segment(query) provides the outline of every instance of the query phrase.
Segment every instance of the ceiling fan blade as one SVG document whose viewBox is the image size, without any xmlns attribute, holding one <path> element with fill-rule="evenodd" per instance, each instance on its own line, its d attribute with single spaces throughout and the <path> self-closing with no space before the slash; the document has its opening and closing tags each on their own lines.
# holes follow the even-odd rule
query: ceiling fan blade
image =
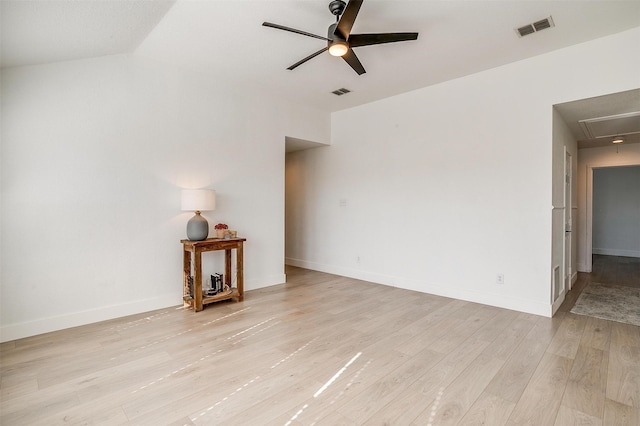
<svg viewBox="0 0 640 426">
<path fill-rule="evenodd" d="M 363 66 L 357 57 L 354 51 L 350 48 L 345 55 L 341 56 L 354 70 L 359 75 L 366 73 L 366 72 Z"/>
<path fill-rule="evenodd" d="M 263 22 L 262 26 L 270 27 L 295 33 L 327 41 L 332 41 L 328 39 L 328 38 L 303 31 L 291 28 L 276 24 L 268 22 Z"/>
<path fill-rule="evenodd" d="M 350 47 L 359 47 L 378 44 L 390 43 L 395 42 L 416 40 L 418 37 L 418 33 L 412 32 L 407 32 L 403 33 L 386 33 L 364 34 L 352 34 L 348 40 Z"/>
<path fill-rule="evenodd" d="M 313 58 L 328 50 L 328 46 L 308 56 L 294 64 L 287 68 L 288 70 L 292 70 L 299 66 L 300 65 Z"/>
<path fill-rule="evenodd" d="M 349 1 L 338 23 L 334 33 L 335 35 L 340 37 L 345 40 L 348 39 L 360 8 L 364 0 L 349 0 Z"/>
</svg>

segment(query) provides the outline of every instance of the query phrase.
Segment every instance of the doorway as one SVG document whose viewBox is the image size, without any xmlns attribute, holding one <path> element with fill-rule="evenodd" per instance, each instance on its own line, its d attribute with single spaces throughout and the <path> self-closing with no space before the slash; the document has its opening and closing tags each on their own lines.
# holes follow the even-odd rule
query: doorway
<svg viewBox="0 0 640 426">
<path fill-rule="evenodd" d="M 306 244 L 308 240 L 306 233 L 313 220 L 312 216 L 313 212 L 309 210 L 306 198 L 311 195 L 312 184 L 309 176 L 308 163 L 309 159 L 318 148 L 327 147 L 327 144 L 297 138 L 285 137 L 284 200 L 284 266 L 285 274 L 289 266 L 305 267 Z"/>
<path fill-rule="evenodd" d="M 588 215 L 587 234 L 589 270 L 578 272 L 576 281 L 559 311 L 570 312 L 583 290 L 593 283 L 606 286 L 613 286 L 619 289 L 630 288 L 640 288 L 640 247 L 636 245 L 615 244 L 622 234 L 632 240 L 640 238 L 640 224 L 637 220 L 639 214 L 637 210 L 640 203 L 640 165 L 638 160 L 631 160 L 621 161 L 616 159 L 615 164 L 610 159 L 586 164 L 587 174 L 587 209 Z M 622 174 L 616 178 L 609 177 L 608 182 L 599 181 L 599 172 L 608 172 L 625 171 L 636 170 L 635 174 Z M 600 226 L 603 220 L 618 225 L 623 224 L 620 230 Z M 606 233 L 610 234 L 604 239 L 600 238 Z M 621 205 L 626 202 L 630 205 Z"/>
<path fill-rule="evenodd" d="M 625 248 L 624 244 L 620 247 L 613 247 L 617 244 L 606 243 L 612 247 L 600 247 L 596 246 L 594 251 L 594 176 L 598 170 L 611 171 L 618 169 L 635 170 L 634 166 L 640 169 L 640 163 L 632 161 L 627 163 L 596 165 L 587 165 L 587 184 L 586 239 L 586 272 L 593 272 L 593 258 L 594 254 L 608 255 L 628 257 L 638 257 L 637 250 Z M 633 211 L 627 221 L 627 213 L 608 212 L 618 216 L 611 218 L 611 222 L 620 223 L 621 220 L 623 228 L 628 227 L 632 235 L 640 235 L 640 226 L 636 220 L 634 220 Z M 640 191 L 640 184 L 632 181 L 624 182 L 629 185 L 630 190 Z M 624 193 L 614 195 L 623 200 L 627 198 Z M 599 219 L 596 213 L 596 227 L 605 219 Z M 617 231 L 613 238 L 617 240 L 621 231 Z M 617 206 L 615 200 L 611 200 L 611 206 Z M 597 245 L 602 245 L 598 239 L 598 234 L 596 238 Z"/>
</svg>

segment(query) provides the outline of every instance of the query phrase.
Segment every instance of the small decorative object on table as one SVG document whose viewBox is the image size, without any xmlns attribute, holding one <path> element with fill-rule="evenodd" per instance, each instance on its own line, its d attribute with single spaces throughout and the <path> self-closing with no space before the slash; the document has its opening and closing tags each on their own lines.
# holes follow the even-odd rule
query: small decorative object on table
<svg viewBox="0 0 640 426">
<path fill-rule="evenodd" d="M 219 273 L 216 273 L 211 275 L 211 293 L 214 295 L 222 292 L 223 290 L 223 274 Z"/>
<path fill-rule="evenodd" d="M 225 234 L 228 233 L 228 225 L 227 225 L 223 223 L 219 223 L 215 225 L 216 235 L 217 233 L 217 238 L 225 238 Z"/>
</svg>

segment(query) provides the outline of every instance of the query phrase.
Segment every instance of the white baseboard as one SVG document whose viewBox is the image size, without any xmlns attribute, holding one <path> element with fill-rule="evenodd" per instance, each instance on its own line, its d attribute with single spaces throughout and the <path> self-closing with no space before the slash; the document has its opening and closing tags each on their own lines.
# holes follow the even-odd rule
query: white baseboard
<svg viewBox="0 0 640 426">
<path fill-rule="evenodd" d="M 264 277 L 257 279 L 249 280 L 245 280 L 244 289 L 245 291 L 250 290 L 257 289 L 274 285 L 286 283 L 286 274 L 277 274 L 272 276 Z"/>
<path fill-rule="evenodd" d="M 477 303 L 548 317 L 552 316 L 552 305 L 532 301 L 515 297 L 496 294 L 490 294 L 461 289 L 455 289 L 448 285 L 442 285 L 420 281 L 410 280 L 348 268 L 340 267 L 290 258 L 286 258 L 285 263 L 289 265 L 371 282 L 415 291 Z"/>
<path fill-rule="evenodd" d="M 313 269 L 309 267 L 306 265 L 310 265 L 314 263 L 311 262 L 305 261 L 304 260 L 286 257 L 285 260 L 285 265 L 293 266 L 308 269 Z M 316 270 L 318 269 L 314 269 L 312 270 Z"/>
<path fill-rule="evenodd" d="M 59 316 L 44 318 L 16 324 L 3 325 L 0 329 L 0 342 L 4 342 L 23 338 L 107 320 L 176 306 L 181 306 L 181 295 L 171 294 L 123 304 L 114 305 L 86 311 L 81 311 Z M 279 274 L 258 279 L 245 281 L 245 290 L 256 289 L 286 282 L 286 274 Z"/>
<path fill-rule="evenodd" d="M 561 306 L 565 299 L 565 295 L 566 291 L 564 288 L 560 293 L 558 297 L 552 306 L 552 315 L 554 315 L 557 311 L 560 306 Z"/>
<path fill-rule="evenodd" d="M 0 329 L 0 342 L 4 342 L 23 338 L 93 323 L 112 319 L 180 305 L 181 298 L 179 295 L 171 294 L 133 302 L 103 307 L 97 309 L 81 311 L 59 316 L 43 318 L 21 323 L 4 325 Z"/>
<path fill-rule="evenodd" d="M 580 272 L 591 273 L 592 271 L 588 268 L 586 264 L 582 263 L 578 263 L 577 266 L 577 271 Z"/>
<path fill-rule="evenodd" d="M 613 249 L 603 248 L 593 248 L 592 251 L 593 254 L 614 256 L 631 257 L 640 258 L 640 251 L 634 250 Z"/>
<path fill-rule="evenodd" d="M 578 273 L 577 272 L 573 272 L 571 279 L 571 281 L 572 285 L 576 283 L 578 277 Z"/>
</svg>

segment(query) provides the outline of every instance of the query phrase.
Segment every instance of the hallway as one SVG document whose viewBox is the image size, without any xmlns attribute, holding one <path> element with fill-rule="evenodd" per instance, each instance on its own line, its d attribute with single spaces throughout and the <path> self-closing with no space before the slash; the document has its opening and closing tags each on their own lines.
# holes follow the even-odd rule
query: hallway
<svg viewBox="0 0 640 426">
<path fill-rule="evenodd" d="M 580 294 L 586 286 L 592 282 L 613 285 L 640 288 L 640 258 L 598 255 L 593 255 L 593 273 L 587 273 L 579 272 L 577 280 L 572 289 L 568 292 L 562 305 L 558 311 L 567 312 L 571 310 Z"/>
</svg>

